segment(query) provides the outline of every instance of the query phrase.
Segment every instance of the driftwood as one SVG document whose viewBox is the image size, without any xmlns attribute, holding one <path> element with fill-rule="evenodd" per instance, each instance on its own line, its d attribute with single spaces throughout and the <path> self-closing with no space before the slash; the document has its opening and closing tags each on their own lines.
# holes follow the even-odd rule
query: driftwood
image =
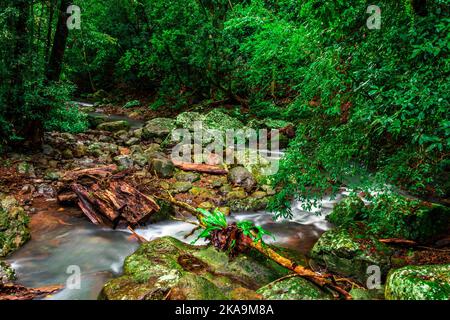
<svg viewBox="0 0 450 320">
<path fill-rule="evenodd" d="M 395 245 L 401 245 L 415 247 L 413 246 L 418 246 L 418 244 L 416 241 L 403 239 L 395 238 L 390 238 L 388 239 L 379 239 L 379 241 L 386 244 Z"/>
<path fill-rule="evenodd" d="M 227 170 L 218 166 L 213 165 L 203 164 L 188 163 L 177 161 L 173 161 L 174 165 L 178 168 L 184 171 L 193 171 L 201 173 L 205 173 L 215 175 L 224 175 L 229 174 Z"/>
<path fill-rule="evenodd" d="M 65 174 L 64 181 L 69 184 L 64 186 L 57 197 L 60 202 L 75 202 L 89 219 L 95 224 L 116 227 L 120 221 L 124 221 L 130 225 L 135 225 L 146 220 L 153 212 L 159 211 L 159 206 L 153 199 L 143 194 L 138 190 L 129 184 L 114 178 L 113 174 L 117 167 L 113 165 L 103 167 L 72 171 Z"/>
<path fill-rule="evenodd" d="M 37 298 L 44 297 L 48 295 L 52 294 L 62 289 L 64 286 L 56 285 L 37 288 L 27 288 L 23 286 L 14 284 L 6 284 L 4 285 L 0 285 L 0 300 L 31 300 Z"/>
<path fill-rule="evenodd" d="M 298 275 L 307 279 L 320 286 L 329 288 L 337 292 L 348 300 L 352 299 L 351 295 L 347 291 L 335 284 L 335 280 L 331 275 L 318 273 L 308 268 L 299 265 L 289 259 L 285 258 L 269 247 L 263 244 L 261 241 L 257 242 L 253 241 L 249 236 L 245 243 L 252 248 L 255 249 L 280 265 L 294 272 Z M 200 213 L 193 207 L 186 203 L 177 200 L 169 195 L 168 201 L 176 206 L 189 212 L 196 217 L 200 223 L 200 226 L 203 227 Z M 353 283 L 350 279 L 342 279 L 346 282 Z"/>
</svg>

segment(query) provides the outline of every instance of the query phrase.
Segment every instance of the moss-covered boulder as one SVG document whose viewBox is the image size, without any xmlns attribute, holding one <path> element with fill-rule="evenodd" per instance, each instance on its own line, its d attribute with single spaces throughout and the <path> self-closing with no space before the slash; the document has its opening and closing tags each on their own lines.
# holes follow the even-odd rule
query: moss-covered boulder
<svg viewBox="0 0 450 320">
<path fill-rule="evenodd" d="M 176 126 L 179 128 L 183 128 L 192 131 L 194 130 L 194 123 L 198 121 L 203 121 L 205 117 L 205 116 L 197 112 L 184 112 L 180 114 L 179 114 L 176 119 Z"/>
<path fill-rule="evenodd" d="M 368 276 L 367 270 L 369 266 L 375 265 L 379 267 L 383 276 L 385 276 L 390 268 L 390 258 L 393 253 L 390 248 L 376 239 L 355 229 L 351 231 L 344 228 L 338 228 L 328 231 L 323 234 L 313 248 L 311 252 L 311 256 L 317 263 L 326 267 L 329 271 L 356 279 L 362 283 L 366 283 Z"/>
<path fill-rule="evenodd" d="M 253 299 L 262 298 L 254 291 L 287 274 L 289 271 L 255 251 L 251 251 L 246 254 L 242 254 L 231 260 L 226 253 L 218 252 L 212 247 L 201 247 L 188 245 L 170 237 L 163 237 L 142 245 L 137 251 L 126 259 L 124 265 L 124 274 L 120 277 L 109 281 L 104 287 L 100 295 L 100 299 L 115 300 L 157 300 L 166 298 L 173 299 L 207 299 L 211 300 L 222 299 Z"/>
<path fill-rule="evenodd" d="M 219 109 L 214 109 L 205 115 L 204 120 L 204 126 L 209 129 L 213 129 L 217 130 L 224 131 L 232 129 L 240 129 L 244 128 L 243 123 L 237 119 L 225 113 Z"/>
<path fill-rule="evenodd" d="M 348 227 L 358 222 L 364 224 L 366 228 L 366 232 L 374 235 L 380 238 L 399 238 L 420 241 L 426 241 L 447 231 L 450 225 L 450 209 L 442 205 L 410 199 L 400 195 L 386 193 L 373 197 L 369 197 L 369 204 L 365 206 L 363 201 L 356 195 L 349 197 L 345 199 L 334 207 L 333 212 L 329 215 L 328 220 L 338 226 L 343 226 Z"/>
<path fill-rule="evenodd" d="M 309 281 L 305 279 L 298 277 L 291 277 L 280 281 L 276 281 L 261 288 L 256 292 L 261 295 L 262 295 L 264 299 L 271 300 L 329 300 L 333 298 L 330 293 L 324 291 L 320 288 Z"/>
<path fill-rule="evenodd" d="M 8 264 L 6 262 L 0 261 L 0 286 L 6 284 L 10 283 L 15 280 L 16 280 L 16 277 L 15 270 Z"/>
<path fill-rule="evenodd" d="M 269 198 L 267 197 L 260 198 L 258 197 L 249 196 L 242 199 L 232 199 L 228 201 L 228 204 L 233 212 L 253 212 L 262 210 L 266 209 L 267 206 L 269 202 Z M 232 194 L 234 191 L 228 194 L 228 195 Z"/>
<path fill-rule="evenodd" d="M 30 239 L 29 218 L 22 207 L 20 207 L 17 201 L 14 197 L 2 195 L 0 193 L 0 257 L 3 257 L 11 253 L 23 245 L 27 241 Z"/>
<path fill-rule="evenodd" d="M 106 122 L 99 124 L 97 127 L 98 130 L 108 131 L 113 132 L 117 132 L 123 130 L 127 130 L 130 128 L 130 124 L 127 121 L 121 120 L 120 121 Z"/>
<path fill-rule="evenodd" d="M 386 282 L 385 291 L 385 298 L 391 300 L 450 300 L 450 264 L 444 265 L 434 265 L 412 266 L 408 266 L 396 269 L 390 271 Z"/>
<path fill-rule="evenodd" d="M 176 127 L 175 120 L 170 118 L 156 118 L 147 122 L 142 131 L 142 139 L 149 139 L 158 138 L 165 139 L 171 132 Z"/>
</svg>

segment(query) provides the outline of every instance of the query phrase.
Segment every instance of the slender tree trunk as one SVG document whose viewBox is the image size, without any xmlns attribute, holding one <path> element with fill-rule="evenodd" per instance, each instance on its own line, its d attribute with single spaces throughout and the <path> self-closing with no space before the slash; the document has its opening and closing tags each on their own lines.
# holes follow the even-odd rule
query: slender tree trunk
<svg viewBox="0 0 450 320">
<path fill-rule="evenodd" d="M 45 55 L 44 59 L 45 63 L 48 63 L 52 39 L 53 22 L 54 12 L 55 5 L 54 0 L 49 0 L 48 7 L 49 12 L 47 30 L 46 44 L 45 51 Z"/>
<path fill-rule="evenodd" d="M 52 49 L 49 61 L 46 72 L 46 79 L 49 81 L 58 81 L 62 70 L 62 65 L 67 41 L 68 33 L 67 22 L 69 15 L 66 11 L 71 4 L 71 0 L 61 0 L 58 14 L 58 20 L 53 43 Z"/>
</svg>

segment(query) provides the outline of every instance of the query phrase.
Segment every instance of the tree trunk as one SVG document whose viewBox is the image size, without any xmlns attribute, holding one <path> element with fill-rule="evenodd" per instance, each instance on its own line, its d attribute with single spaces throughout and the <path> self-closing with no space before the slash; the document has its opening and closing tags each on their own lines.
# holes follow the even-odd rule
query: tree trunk
<svg viewBox="0 0 450 320">
<path fill-rule="evenodd" d="M 61 0 L 57 25 L 55 34 L 51 53 L 46 72 L 46 77 L 48 81 L 59 81 L 60 75 L 62 70 L 62 66 L 67 40 L 68 34 L 67 21 L 70 15 L 66 12 L 68 7 L 72 4 L 70 0 Z"/>
</svg>

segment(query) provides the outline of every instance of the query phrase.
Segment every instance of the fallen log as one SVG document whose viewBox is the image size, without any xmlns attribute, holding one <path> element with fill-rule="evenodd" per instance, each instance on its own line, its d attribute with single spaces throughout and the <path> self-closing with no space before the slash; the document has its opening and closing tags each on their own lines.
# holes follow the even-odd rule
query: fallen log
<svg viewBox="0 0 450 320">
<path fill-rule="evenodd" d="M 416 241 L 403 239 L 395 238 L 391 238 L 387 239 L 379 239 L 379 241 L 386 244 L 397 245 L 411 246 L 413 247 L 418 245 L 418 243 Z"/>
<path fill-rule="evenodd" d="M 115 227 L 122 220 L 126 221 L 129 225 L 135 225 L 145 220 L 150 214 L 159 210 L 159 205 L 151 198 L 143 194 L 135 188 L 125 182 L 119 181 L 110 181 L 101 185 L 97 183 L 89 187 L 76 183 L 72 183 L 71 188 L 76 194 L 79 200 L 78 204 L 87 217 L 95 224 L 107 225 Z"/>
<path fill-rule="evenodd" d="M 64 287 L 60 285 L 49 286 L 37 288 L 27 288 L 23 286 L 14 284 L 7 284 L 3 285 L 0 285 L 0 300 L 30 300 L 47 296 L 60 290 Z"/>
<path fill-rule="evenodd" d="M 100 167 L 69 171 L 65 173 L 62 179 L 64 181 L 74 181 L 78 180 L 82 177 L 84 176 L 98 178 L 105 178 L 112 175 L 118 169 L 116 165 L 112 164 L 114 165 L 109 165 Z"/>
<path fill-rule="evenodd" d="M 282 256 L 268 246 L 263 244 L 261 240 L 256 242 L 249 237 L 244 242 L 253 249 L 255 249 L 280 265 L 294 272 L 298 275 L 307 279 L 320 286 L 329 288 L 342 295 L 345 299 L 350 300 L 352 299 L 351 295 L 344 289 L 335 284 L 335 281 L 332 275 L 318 273 L 308 268 L 301 266 L 289 259 Z M 206 227 L 202 224 L 201 214 L 195 208 L 186 203 L 176 200 L 169 193 L 169 198 L 165 200 L 170 202 L 176 206 L 189 212 L 197 218 L 202 228 Z M 349 279 L 344 280 L 350 283 L 354 282 Z"/>
<path fill-rule="evenodd" d="M 224 175 L 228 174 L 228 170 L 225 169 L 219 166 L 211 165 L 207 164 L 203 164 L 189 163 L 177 161 L 173 161 L 174 165 L 178 168 L 184 171 L 191 171 L 215 175 Z"/>
</svg>

